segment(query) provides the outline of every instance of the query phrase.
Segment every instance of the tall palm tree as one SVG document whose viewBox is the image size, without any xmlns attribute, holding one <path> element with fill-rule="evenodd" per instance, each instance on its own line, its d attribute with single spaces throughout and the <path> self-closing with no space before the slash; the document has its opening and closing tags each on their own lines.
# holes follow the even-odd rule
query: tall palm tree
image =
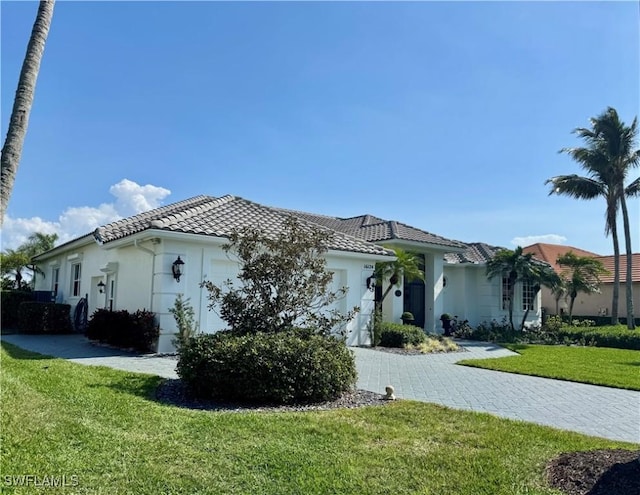
<svg viewBox="0 0 640 495">
<path fill-rule="evenodd" d="M 601 262 L 595 258 L 578 256 L 570 251 L 558 257 L 557 262 L 559 265 L 566 268 L 563 275 L 565 281 L 564 285 L 570 298 L 569 313 L 569 321 L 572 322 L 573 310 L 575 300 L 579 292 L 583 292 L 588 294 L 598 292 L 601 281 L 599 277 L 607 272 Z"/>
<path fill-rule="evenodd" d="M 420 267 L 420 263 L 417 256 L 401 248 L 391 248 L 395 252 L 396 260 L 388 262 L 384 262 L 376 264 L 376 272 L 375 270 L 376 279 L 383 283 L 386 279 L 389 285 L 383 293 L 381 298 L 377 303 L 378 309 L 381 309 L 383 302 L 394 286 L 399 286 L 403 280 L 410 282 L 416 280 L 420 280 L 424 281 L 425 274 Z"/>
<path fill-rule="evenodd" d="M 553 277 L 546 269 L 542 269 L 543 264 L 533 258 L 533 253 L 524 253 L 519 245 L 515 250 L 507 249 L 502 249 L 496 253 L 494 257 L 487 262 L 487 278 L 490 280 L 496 277 L 507 277 L 507 293 L 509 316 L 509 322 L 512 331 L 516 329 L 513 323 L 513 305 L 515 298 L 516 283 L 520 282 L 533 284 L 536 295 L 540 289 L 540 284 L 551 284 Z M 525 319 L 529 311 L 525 310 Z M 524 327 L 524 318 L 520 330 Z"/>
<path fill-rule="evenodd" d="M 627 197 L 637 196 L 640 191 L 640 185 L 638 178 L 625 187 L 625 180 L 631 169 L 640 164 L 640 150 L 635 150 L 637 135 L 637 118 L 627 127 L 619 118 L 615 109 L 610 107 L 598 117 L 590 119 L 591 128 L 578 128 L 573 131 L 585 142 L 586 147 L 563 148 L 560 152 L 569 154 L 587 173 L 586 177 L 575 175 L 565 175 L 553 177 L 544 183 L 552 186 L 549 194 L 558 194 L 588 200 L 602 197 L 606 200 L 605 233 L 612 236 L 614 252 L 614 280 L 612 304 L 612 324 L 618 324 L 618 306 L 620 281 L 619 268 L 620 253 L 617 228 L 618 207 L 622 211 L 627 259 L 626 274 L 627 325 L 629 329 L 635 328 L 633 313 L 632 277 L 632 257 L 631 236 L 626 201 Z"/>
<path fill-rule="evenodd" d="M 54 5 L 54 0 L 41 0 L 39 6 L 19 78 L 16 94 L 5 141 L 2 149 L 0 163 L 0 226 L 2 225 L 13 187 L 22 152 L 23 145 L 28 125 L 29 116 L 33 102 L 36 82 L 46 41 L 52 20 Z"/>
</svg>

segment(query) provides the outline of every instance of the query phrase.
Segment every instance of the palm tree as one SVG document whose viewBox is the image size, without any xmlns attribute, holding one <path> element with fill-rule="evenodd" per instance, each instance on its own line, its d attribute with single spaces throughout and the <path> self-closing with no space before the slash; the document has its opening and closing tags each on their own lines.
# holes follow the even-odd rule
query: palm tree
<svg viewBox="0 0 640 495">
<path fill-rule="evenodd" d="M 24 277 L 23 272 L 28 266 L 30 259 L 28 255 L 24 251 L 11 249 L 8 249 L 4 252 L 0 253 L 0 275 L 4 278 L 8 279 L 7 276 L 12 276 L 14 280 L 13 287 L 14 289 L 19 290 L 27 286 L 22 282 Z"/>
<path fill-rule="evenodd" d="M 548 287 L 554 294 L 564 289 L 562 279 L 549 264 L 537 261 L 532 258 L 531 263 L 521 277 L 521 282 L 528 284 L 532 290 L 532 298 L 534 301 L 542 286 Z M 526 319 L 531 308 L 529 304 L 525 309 L 519 330 L 524 330 Z"/>
<path fill-rule="evenodd" d="M 620 277 L 619 272 L 620 253 L 617 228 L 618 207 L 622 211 L 627 259 L 627 278 L 626 287 L 627 325 L 629 329 L 635 328 L 633 313 L 632 277 L 632 255 L 631 238 L 626 199 L 638 195 L 640 191 L 640 183 L 638 178 L 625 187 L 625 180 L 630 170 L 640 163 L 640 150 L 633 150 L 637 137 L 637 118 L 627 127 L 619 118 L 615 109 L 610 107 L 598 117 L 590 119 L 591 129 L 577 128 L 573 132 L 585 141 L 587 147 L 563 148 L 560 152 L 569 154 L 587 173 L 586 177 L 574 174 L 553 177 L 544 183 L 552 186 L 549 194 L 559 194 L 586 200 L 604 197 L 606 201 L 605 234 L 612 236 L 614 252 L 614 280 L 612 306 L 612 324 L 618 324 L 618 308 Z"/>
<path fill-rule="evenodd" d="M 487 262 L 486 268 L 487 278 L 491 280 L 496 277 L 507 277 L 507 282 L 508 294 L 507 292 L 509 320 L 511 329 L 514 330 L 513 316 L 515 287 L 516 283 L 533 281 L 534 284 L 538 283 L 538 291 L 542 279 L 541 270 L 538 268 L 539 262 L 533 259 L 533 253 L 523 253 L 523 248 L 519 246 L 514 250 L 502 249 L 498 251 L 492 259 Z"/>
<path fill-rule="evenodd" d="M 394 286 L 399 286 L 403 279 L 409 282 L 416 280 L 424 280 L 425 275 L 420 266 L 419 258 L 414 254 L 399 248 L 390 248 L 395 252 L 396 260 L 388 262 L 377 263 L 375 273 L 376 279 L 382 281 L 388 280 L 389 285 L 382 295 L 381 299 L 377 302 L 378 310 L 380 310 L 384 300 Z"/>
<path fill-rule="evenodd" d="M 58 238 L 58 234 L 46 234 L 38 232 L 29 235 L 27 242 L 21 245 L 18 250 L 23 252 L 28 256 L 30 261 L 26 268 L 30 269 L 33 273 L 33 277 L 31 283 L 34 288 L 35 286 L 35 282 L 36 274 L 40 274 L 44 277 L 44 273 L 37 265 L 33 263 L 32 258 L 53 248 Z"/>
<path fill-rule="evenodd" d="M 560 266 L 566 267 L 563 277 L 565 281 L 564 285 L 570 298 L 569 313 L 569 322 L 572 322 L 573 309 L 575 300 L 579 292 L 583 292 L 588 294 L 598 292 L 601 281 L 599 277 L 607 272 L 602 263 L 594 258 L 578 256 L 570 251 L 558 257 L 557 262 Z"/>
<path fill-rule="evenodd" d="M 40 2 L 36 18 L 29 41 L 19 80 L 6 138 L 1 154 L 0 165 L 0 226 L 2 225 L 20 161 L 30 113 L 33 102 L 36 82 L 45 45 L 52 19 L 54 6 L 54 0 L 42 0 Z"/>
</svg>

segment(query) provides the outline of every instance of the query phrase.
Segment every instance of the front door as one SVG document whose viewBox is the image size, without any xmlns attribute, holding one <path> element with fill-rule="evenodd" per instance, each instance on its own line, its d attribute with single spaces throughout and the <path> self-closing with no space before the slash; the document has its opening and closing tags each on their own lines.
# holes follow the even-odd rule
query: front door
<svg viewBox="0 0 640 495">
<path fill-rule="evenodd" d="M 414 325 L 424 329 L 425 322 L 425 283 L 421 280 L 416 280 L 409 282 L 405 280 L 403 289 L 404 295 L 403 311 L 412 313 L 414 317 Z M 424 272 L 425 267 L 424 255 L 420 254 L 414 255 L 419 258 L 420 268 Z"/>
</svg>

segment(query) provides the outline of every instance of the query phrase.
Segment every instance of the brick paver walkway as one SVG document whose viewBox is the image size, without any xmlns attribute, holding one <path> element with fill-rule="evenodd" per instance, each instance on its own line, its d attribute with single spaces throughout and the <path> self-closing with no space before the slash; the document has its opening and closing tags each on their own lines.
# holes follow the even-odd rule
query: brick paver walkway
<svg viewBox="0 0 640 495">
<path fill-rule="evenodd" d="M 461 342 L 466 351 L 457 353 L 420 355 L 402 355 L 362 348 L 354 348 L 359 375 L 358 388 L 383 393 L 386 385 L 392 384 L 399 398 L 434 403 L 459 409 L 487 412 L 503 417 L 531 422 L 600 437 L 640 443 L 640 392 L 547 379 L 460 366 L 455 364 L 458 360 L 512 355 L 512 352 L 495 345 L 475 342 Z M 86 365 L 101 365 L 123 370 L 153 374 L 169 378 L 176 378 L 175 359 L 150 355 L 142 356 L 92 345 L 81 335 L 48 336 L 6 335 L 1 339 L 32 351 L 64 358 Z"/>
</svg>

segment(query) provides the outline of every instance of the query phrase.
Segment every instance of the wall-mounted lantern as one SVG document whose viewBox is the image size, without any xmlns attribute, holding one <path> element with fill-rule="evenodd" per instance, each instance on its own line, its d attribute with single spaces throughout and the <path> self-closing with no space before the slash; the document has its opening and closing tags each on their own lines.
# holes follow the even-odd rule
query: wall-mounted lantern
<svg viewBox="0 0 640 495">
<path fill-rule="evenodd" d="M 377 282 L 375 276 L 375 271 L 374 273 L 366 279 L 366 286 L 368 290 L 372 292 L 375 291 L 376 284 Z"/>
<path fill-rule="evenodd" d="M 106 286 L 104 282 L 101 280 L 97 285 L 100 294 L 103 294 Z"/>
<path fill-rule="evenodd" d="M 180 278 L 183 272 L 184 261 L 181 260 L 180 256 L 178 256 L 178 258 L 173 262 L 172 267 L 172 273 L 174 278 L 178 283 L 180 280 Z"/>
</svg>

